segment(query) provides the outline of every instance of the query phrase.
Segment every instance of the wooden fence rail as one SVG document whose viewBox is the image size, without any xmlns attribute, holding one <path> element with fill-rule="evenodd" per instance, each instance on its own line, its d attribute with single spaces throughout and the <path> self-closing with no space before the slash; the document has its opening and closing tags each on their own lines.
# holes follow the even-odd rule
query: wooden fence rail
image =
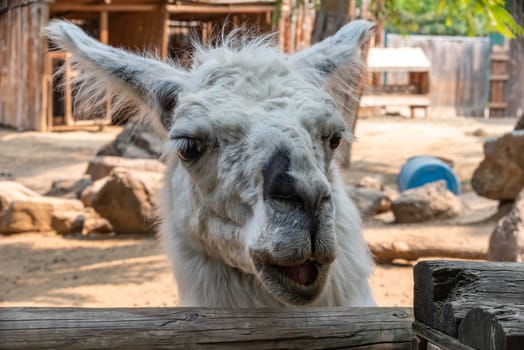
<svg viewBox="0 0 524 350">
<path fill-rule="evenodd" d="M 270 309 L 228 310 L 205 308 L 114 308 L 108 309 L 72 308 L 0 308 L 0 349 L 150 349 L 232 348 L 253 349 L 263 348 L 280 349 L 288 348 L 303 349 L 335 348 L 370 349 L 410 349 L 413 338 L 412 324 L 413 318 L 412 308 L 311 308 L 302 310 Z"/>
</svg>

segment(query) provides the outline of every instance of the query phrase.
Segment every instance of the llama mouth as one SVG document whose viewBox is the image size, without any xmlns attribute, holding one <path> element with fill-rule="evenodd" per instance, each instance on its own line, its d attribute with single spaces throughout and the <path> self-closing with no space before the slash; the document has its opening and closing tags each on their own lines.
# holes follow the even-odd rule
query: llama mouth
<svg viewBox="0 0 524 350">
<path fill-rule="evenodd" d="M 251 256 L 257 276 L 263 287 L 285 305 L 310 305 L 321 295 L 327 283 L 331 262 L 323 263 L 316 260 L 311 257 L 305 257 L 301 259 L 296 259 L 294 263 L 291 260 L 283 261 L 279 259 L 275 259 L 265 251 L 261 251 L 251 250 Z"/>
<path fill-rule="evenodd" d="M 304 263 L 300 265 L 294 266 L 283 266 L 273 265 L 274 268 L 281 274 L 285 276 L 289 279 L 300 285 L 307 286 L 313 284 L 317 280 L 318 274 L 318 268 L 316 262 L 309 260 Z"/>
</svg>

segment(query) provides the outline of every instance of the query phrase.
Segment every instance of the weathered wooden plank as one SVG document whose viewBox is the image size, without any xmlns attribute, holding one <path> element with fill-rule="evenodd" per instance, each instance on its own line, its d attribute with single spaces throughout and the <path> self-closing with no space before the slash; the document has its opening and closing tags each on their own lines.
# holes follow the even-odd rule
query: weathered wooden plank
<svg viewBox="0 0 524 350">
<path fill-rule="evenodd" d="M 458 329 L 460 324 L 468 311 L 479 306 L 493 307 L 499 305 L 524 305 L 524 264 L 518 263 L 452 261 L 420 261 L 414 268 L 414 312 L 416 320 L 454 337 L 458 337 Z"/>
<path fill-rule="evenodd" d="M 43 104 L 43 97 L 40 89 L 35 88 L 43 77 L 43 64 L 42 55 L 44 48 L 41 32 L 44 24 L 42 14 L 47 5 L 44 1 L 36 1 L 14 1 L 4 4 L 4 11 L 0 16 L 0 26 L 2 33 L 0 37 L 0 61 L 2 65 L 0 74 L 1 78 L 0 87 L 0 124 L 11 126 L 20 130 L 35 129 L 40 130 Z"/>
<path fill-rule="evenodd" d="M 430 343 L 438 346 L 439 349 L 444 350 L 475 350 L 468 346 L 463 344 L 458 340 L 452 337 L 437 330 L 431 328 L 418 321 L 414 321 L 413 328 L 415 335 L 421 338 L 426 340 Z"/>
<path fill-rule="evenodd" d="M 502 305 L 491 308 L 474 308 L 468 312 L 459 326 L 458 335 L 461 342 L 470 346 L 478 350 L 520 350 L 524 348 L 524 305 Z"/>
<path fill-rule="evenodd" d="M 411 326 L 413 320 L 411 308 L 314 308 L 299 310 L 280 309 L 276 310 L 265 309 L 227 310 L 204 308 L 195 309 L 185 308 L 130 308 L 108 309 L 58 308 L 0 308 L 0 349 L 34 349 L 43 348 L 66 349 L 109 349 L 226 348 L 270 348 L 275 349 L 292 348 L 311 349 L 316 348 L 409 349 L 413 338 Z"/>
</svg>

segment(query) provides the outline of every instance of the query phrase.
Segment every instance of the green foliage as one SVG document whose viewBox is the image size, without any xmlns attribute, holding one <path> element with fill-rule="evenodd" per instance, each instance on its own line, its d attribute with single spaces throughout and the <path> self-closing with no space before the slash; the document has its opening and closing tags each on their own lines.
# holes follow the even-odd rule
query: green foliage
<svg viewBox="0 0 524 350">
<path fill-rule="evenodd" d="M 493 32 L 498 32 L 509 38 L 513 38 L 515 35 L 524 36 L 524 28 L 516 23 L 514 19 L 505 7 L 505 0 L 384 0 L 372 0 L 372 9 L 377 17 L 384 19 L 385 25 L 388 30 L 405 34 L 412 33 L 442 35 L 456 35 L 481 36 Z"/>
</svg>

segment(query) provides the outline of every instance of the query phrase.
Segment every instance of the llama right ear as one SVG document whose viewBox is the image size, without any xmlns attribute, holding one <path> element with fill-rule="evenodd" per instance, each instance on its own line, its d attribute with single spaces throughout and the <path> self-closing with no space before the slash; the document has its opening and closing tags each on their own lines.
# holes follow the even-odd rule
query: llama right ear
<svg viewBox="0 0 524 350">
<path fill-rule="evenodd" d="M 291 56 L 289 60 L 298 67 L 306 67 L 311 68 L 318 72 L 323 83 L 329 79 L 335 72 L 350 71 L 350 76 L 344 78 L 358 78 L 351 75 L 361 74 L 363 66 L 362 48 L 368 44 L 371 36 L 374 33 L 375 23 L 363 20 L 357 20 L 349 23 L 344 26 L 333 35 L 318 43 Z"/>
<path fill-rule="evenodd" d="M 51 22 L 47 28 L 46 33 L 51 41 L 59 48 L 73 54 L 73 63 L 80 68 L 82 74 L 75 79 L 79 87 L 77 98 L 82 105 L 91 107 L 105 101 L 104 97 L 108 90 L 114 96 L 119 107 L 125 108 L 129 104 L 141 105 L 146 104 L 153 113 L 157 115 L 160 122 L 164 128 L 169 129 L 173 112 L 178 100 L 178 95 L 182 87 L 182 83 L 186 78 L 186 73 L 158 60 L 142 57 L 126 51 L 106 45 L 90 37 L 77 26 L 65 21 L 56 20 Z"/>
</svg>

